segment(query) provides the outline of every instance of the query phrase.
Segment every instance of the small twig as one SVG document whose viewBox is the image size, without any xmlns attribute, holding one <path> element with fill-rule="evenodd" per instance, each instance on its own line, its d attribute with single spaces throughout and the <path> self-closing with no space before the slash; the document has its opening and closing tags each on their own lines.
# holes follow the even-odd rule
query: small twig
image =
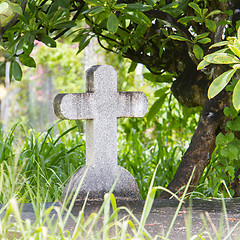
<svg viewBox="0 0 240 240">
<path fill-rule="evenodd" d="M 159 10 L 153 9 L 145 12 L 144 13 L 145 15 L 149 17 L 152 17 L 168 21 L 174 27 L 175 27 L 181 31 L 184 36 L 185 37 L 191 41 L 192 35 L 185 27 L 185 26 L 178 22 L 177 21 L 176 19 L 169 14 L 165 12 Z"/>
<path fill-rule="evenodd" d="M 97 36 L 97 39 L 100 46 L 107 51 L 114 52 L 112 53 L 117 53 L 117 54 L 119 53 L 111 49 L 106 48 L 101 42 L 99 36 Z"/>
</svg>

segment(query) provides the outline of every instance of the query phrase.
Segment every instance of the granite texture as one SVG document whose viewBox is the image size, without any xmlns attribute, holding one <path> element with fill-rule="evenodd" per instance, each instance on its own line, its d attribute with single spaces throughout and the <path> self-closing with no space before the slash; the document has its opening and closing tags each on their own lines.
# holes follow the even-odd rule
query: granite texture
<svg viewBox="0 0 240 240">
<path fill-rule="evenodd" d="M 54 102 L 54 110 L 56 115 L 62 119 L 86 119 L 86 166 L 74 175 L 67 185 L 62 198 L 64 198 L 68 190 L 75 191 L 80 181 L 85 170 L 88 169 L 86 176 L 78 196 L 78 200 L 83 199 L 86 195 L 90 191 L 89 199 L 102 199 L 105 193 L 110 190 L 117 177 L 119 178 L 114 190 L 116 199 L 140 199 L 140 194 L 136 182 L 129 172 L 117 165 L 117 118 L 126 117 L 143 117 L 146 113 L 148 109 L 148 100 L 143 92 L 117 92 L 117 74 L 113 67 L 108 65 L 94 66 L 86 71 L 86 93 L 76 93 L 60 94 L 55 97 Z"/>
</svg>

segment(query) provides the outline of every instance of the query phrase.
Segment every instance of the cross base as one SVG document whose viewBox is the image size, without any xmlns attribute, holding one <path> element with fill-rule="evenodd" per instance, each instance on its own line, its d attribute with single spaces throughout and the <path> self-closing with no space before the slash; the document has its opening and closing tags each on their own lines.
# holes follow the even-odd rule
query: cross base
<svg viewBox="0 0 240 240">
<path fill-rule="evenodd" d="M 104 194 L 110 192 L 110 191 L 116 180 L 118 177 L 118 180 L 113 192 L 114 195 L 117 201 L 135 201 L 141 199 L 138 187 L 136 182 L 132 175 L 125 169 L 122 167 L 117 165 L 115 166 L 108 166 L 110 167 L 105 166 L 101 169 L 94 167 L 89 167 L 85 166 L 75 173 L 68 182 L 63 193 L 63 201 L 67 195 L 75 193 L 86 170 L 87 172 L 75 202 L 80 202 L 84 201 L 89 191 L 88 201 L 104 201 Z"/>
</svg>

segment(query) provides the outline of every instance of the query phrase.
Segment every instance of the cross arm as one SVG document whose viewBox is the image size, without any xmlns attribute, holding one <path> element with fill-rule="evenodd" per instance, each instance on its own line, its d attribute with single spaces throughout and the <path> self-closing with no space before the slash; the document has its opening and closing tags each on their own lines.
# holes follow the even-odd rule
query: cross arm
<svg viewBox="0 0 240 240">
<path fill-rule="evenodd" d="M 72 93 L 68 94 L 58 94 L 55 98 L 53 103 L 55 115 L 61 119 L 77 120 L 80 119 L 93 119 L 92 105 L 91 102 L 92 97 L 92 93 Z"/>
<path fill-rule="evenodd" d="M 148 101 L 146 95 L 142 92 L 118 92 L 119 96 L 118 105 L 119 112 L 118 110 L 118 117 L 142 117 L 147 113 L 148 109 Z"/>
</svg>

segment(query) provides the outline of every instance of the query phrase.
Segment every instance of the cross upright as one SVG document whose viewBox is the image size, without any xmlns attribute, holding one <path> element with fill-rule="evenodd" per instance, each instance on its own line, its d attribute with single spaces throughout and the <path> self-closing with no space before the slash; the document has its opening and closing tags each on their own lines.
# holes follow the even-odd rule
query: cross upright
<svg viewBox="0 0 240 240">
<path fill-rule="evenodd" d="M 85 187 L 85 191 L 95 192 L 91 195 L 101 195 L 110 190 L 112 185 L 118 174 L 122 171 L 127 174 L 131 174 L 117 165 L 117 118 L 126 117 L 143 117 L 148 109 L 148 102 L 144 92 L 117 92 L 117 74 L 113 67 L 108 65 L 101 66 L 93 66 L 86 71 L 86 93 L 78 93 L 58 94 L 54 100 L 54 110 L 56 115 L 62 119 L 70 119 L 75 120 L 82 119 L 86 119 L 86 166 L 90 167 L 89 173 L 87 173 L 87 178 L 80 191 Z M 77 185 L 76 181 L 78 182 L 83 170 L 81 169 L 79 175 L 77 172 L 73 177 L 75 180 L 72 179 L 71 188 L 76 189 Z M 126 181 L 127 176 L 121 176 L 119 180 Z M 103 186 L 99 186 L 101 181 Z M 121 186 L 121 195 L 123 190 Z M 93 183 L 85 183 L 90 181 Z M 118 188 L 118 183 L 116 187 Z M 91 188 L 96 188 L 95 190 Z"/>
</svg>

